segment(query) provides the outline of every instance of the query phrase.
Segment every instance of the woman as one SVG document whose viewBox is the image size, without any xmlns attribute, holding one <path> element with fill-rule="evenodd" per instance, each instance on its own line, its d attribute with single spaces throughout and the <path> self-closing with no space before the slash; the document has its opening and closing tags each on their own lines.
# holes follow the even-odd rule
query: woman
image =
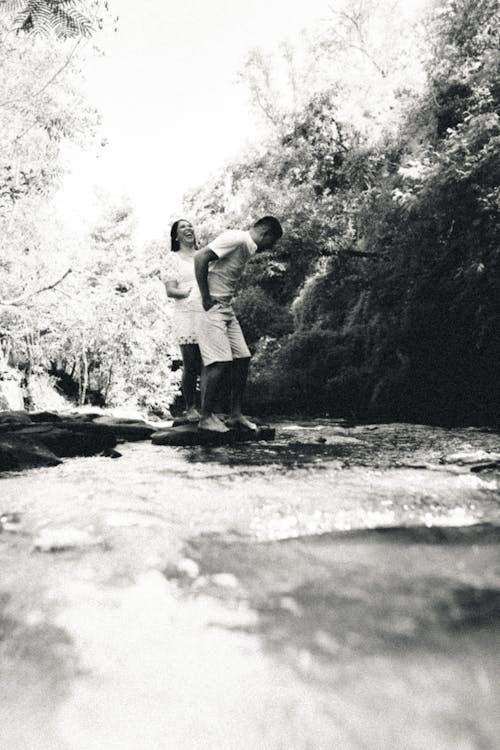
<svg viewBox="0 0 500 750">
<path fill-rule="evenodd" d="M 175 222 L 171 228 L 171 251 L 167 255 L 162 276 L 165 285 L 167 296 L 175 301 L 174 314 L 174 325 L 177 342 L 180 348 L 183 362 L 182 391 L 186 409 L 186 418 L 191 422 L 198 422 L 200 415 L 196 408 L 196 392 L 197 378 L 201 371 L 201 359 L 196 337 L 195 322 L 196 313 L 192 310 L 188 297 L 193 286 L 196 282 L 194 271 L 194 257 L 197 247 L 195 235 L 192 225 L 187 221 L 182 219 Z"/>
</svg>

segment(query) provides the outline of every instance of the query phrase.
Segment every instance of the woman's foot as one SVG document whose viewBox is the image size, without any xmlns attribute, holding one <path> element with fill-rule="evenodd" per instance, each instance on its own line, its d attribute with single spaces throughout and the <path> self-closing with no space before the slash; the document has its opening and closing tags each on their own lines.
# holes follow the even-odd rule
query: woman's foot
<svg viewBox="0 0 500 750">
<path fill-rule="evenodd" d="M 190 407 L 190 408 L 186 410 L 185 415 L 186 420 L 190 423 L 195 423 L 199 422 L 201 416 L 197 409 L 194 407 Z"/>
<path fill-rule="evenodd" d="M 226 424 L 229 428 L 244 429 L 252 431 L 257 431 L 257 425 L 251 421 L 246 417 L 241 414 L 239 415 L 235 415 L 230 417 L 226 420 Z"/>
<path fill-rule="evenodd" d="M 229 432 L 228 428 L 218 417 L 213 414 L 205 417 L 200 418 L 198 425 L 200 430 L 205 430 L 213 432 L 224 433 Z"/>
</svg>

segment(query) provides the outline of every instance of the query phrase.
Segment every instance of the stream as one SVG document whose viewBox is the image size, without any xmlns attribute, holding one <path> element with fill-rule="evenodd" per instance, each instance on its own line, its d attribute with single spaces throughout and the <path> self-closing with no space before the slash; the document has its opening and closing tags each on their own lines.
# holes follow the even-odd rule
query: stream
<svg viewBox="0 0 500 750">
<path fill-rule="evenodd" d="M 494 750 L 500 746 L 500 468 L 500 434 L 477 428 L 448 429 L 408 424 L 358 425 L 327 419 L 277 423 L 276 441 L 211 448 L 171 448 L 144 442 L 118 446 L 121 458 L 76 458 L 54 468 L 2 474 L 0 485 L 0 551 L 2 570 L 0 590 L 0 746 L 9 750 L 431 750 Z"/>
</svg>

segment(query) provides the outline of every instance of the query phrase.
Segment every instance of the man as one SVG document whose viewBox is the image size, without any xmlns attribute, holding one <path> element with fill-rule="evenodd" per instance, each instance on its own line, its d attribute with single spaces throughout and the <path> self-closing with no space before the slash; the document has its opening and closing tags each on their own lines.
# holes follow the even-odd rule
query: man
<svg viewBox="0 0 500 750">
<path fill-rule="evenodd" d="M 251 356 L 231 303 L 241 276 L 249 259 L 258 251 L 271 249 L 283 232 L 279 221 L 271 216 L 265 216 L 257 221 L 249 231 L 229 230 L 222 233 L 206 247 L 195 254 L 195 272 L 198 288 L 193 288 L 192 295 L 199 298 L 198 331 L 198 341 L 204 367 L 201 418 L 199 422 L 200 429 L 226 433 L 229 426 L 256 430 L 256 426 L 242 414 L 242 401 L 247 379 L 249 363 Z M 228 364 L 231 368 L 231 406 L 227 426 L 215 415 L 214 410 L 221 379 Z"/>
</svg>

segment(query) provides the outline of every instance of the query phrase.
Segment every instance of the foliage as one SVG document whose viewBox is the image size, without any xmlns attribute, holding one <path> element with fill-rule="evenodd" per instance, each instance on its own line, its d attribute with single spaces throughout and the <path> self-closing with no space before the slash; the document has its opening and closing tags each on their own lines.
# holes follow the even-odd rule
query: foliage
<svg viewBox="0 0 500 750">
<path fill-rule="evenodd" d="M 0 13 L 11 18 L 13 27 L 17 31 L 40 37 L 48 37 L 52 35 L 64 39 L 71 37 L 79 38 L 91 36 L 98 27 L 102 26 L 103 20 L 102 13 L 109 13 L 109 6 L 107 1 L 93 0 L 0 0 Z"/>
<path fill-rule="evenodd" d="M 250 387 L 254 408 L 301 410 L 433 421 L 500 422 L 498 367 L 500 363 L 500 191 L 500 53 L 498 4 L 492 0 L 456 0 L 439 5 L 426 26 L 428 50 L 426 90 L 406 98 L 406 113 L 397 126 L 373 137 L 341 119 L 342 103 L 335 88 L 314 94 L 303 109 L 293 112 L 274 129 L 267 149 L 228 169 L 212 195 L 210 222 L 245 223 L 257 214 L 273 212 L 284 219 L 285 236 L 274 254 L 258 256 L 248 269 L 242 293 L 247 309 L 250 295 L 265 309 L 255 286 L 281 306 L 291 305 L 295 330 L 284 335 L 254 326 L 254 336 L 260 331 Z M 200 191 L 187 203 L 195 217 Z"/>
<path fill-rule="evenodd" d="M 104 206 L 103 215 L 97 226 L 78 232 L 65 228 L 54 218 L 51 199 L 64 173 L 61 152 L 65 143 L 76 143 L 93 148 L 93 134 L 99 118 L 81 93 L 80 40 L 66 40 L 57 30 L 50 44 L 39 35 L 11 34 L 7 16 L 0 18 L 0 64 L 4 73 L 0 84 L 0 370 L 15 364 L 29 379 L 46 371 L 58 379 L 59 386 L 76 400 L 115 403 L 133 401 L 134 405 L 168 407 L 177 388 L 177 377 L 171 373 L 172 346 L 161 283 L 149 273 L 159 262 L 157 251 L 149 259 L 136 248 L 133 241 L 134 221 L 129 206 Z M 80 4 L 62 4 L 69 9 Z M 34 9 L 33 2 L 22 7 Z M 53 9 L 57 3 L 45 3 Z"/>
<path fill-rule="evenodd" d="M 251 100 L 263 119 L 275 129 L 289 129 L 296 117 L 306 109 L 310 101 L 327 90 L 334 92 L 338 119 L 348 122 L 364 135 L 377 136 L 389 128 L 395 129 L 409 97 L 424 84 L 423 62 L 426 48 L 426 29 L 417 10 L 405 0 L 345 0 L 332 6 L 330 13 L 315 26 L 306 31 L 293 43 L 289 40 L 279 43 L 269 52 L 256 48 L 248 54 L 241 76 L 248 88 Z"/>
</svg>

